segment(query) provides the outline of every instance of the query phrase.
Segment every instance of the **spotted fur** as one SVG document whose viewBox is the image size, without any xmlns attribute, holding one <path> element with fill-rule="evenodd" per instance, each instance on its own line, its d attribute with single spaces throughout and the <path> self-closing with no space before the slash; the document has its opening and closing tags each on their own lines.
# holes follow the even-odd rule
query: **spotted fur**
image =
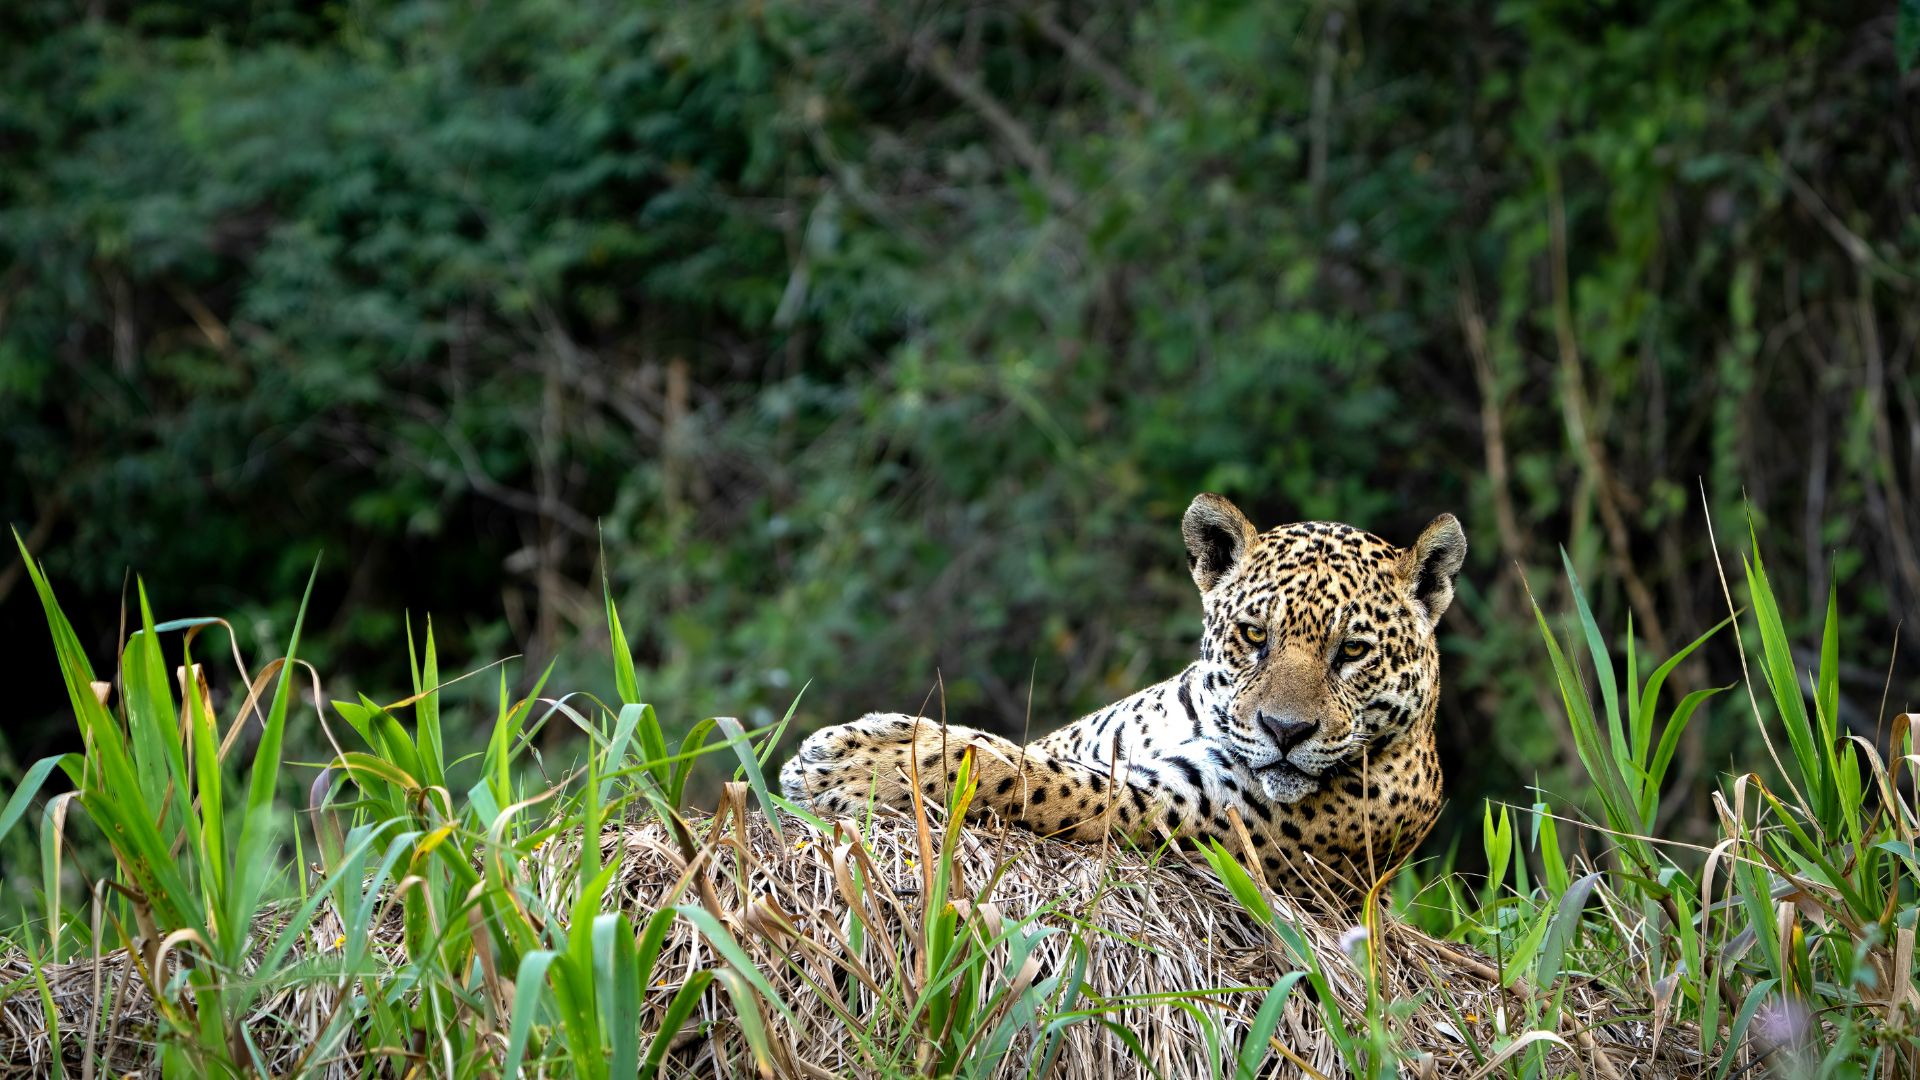
<svg viewBox="0 0 1920 1080">
<path fill-rule="evenodd" d="M 928 798 L 943 799 L 969 749 L 979 785 L 974 812 L 996 814 L 1043 834 L 1093 841 L 1112 831 L 1143 839 L 1165 836 L 1189 843 L 1214 838 L 1240 850 L 1227 811 L 1236 809 L 1270 884 L 1293 895 L 1351 899 L 1411 851 L 1432 827 L 1442 795 L 1432 724 L 1440 686 L 1435 626 L 1448 605 L 1467 544 L 1455 517 L 1442 514 L 1406 549 L 1347 525 L 1310 521 L 1258 532 L 1231 502 L 1203 493 L 1182 520 L 1189 562 L 1205 610 L 1199 658 L 1180 673 L 1023 747 L 999 736 L 908 715 L 878 713 L 812 734 L 781 772 L 787 796 L 830 812 L 853 812 L 869 803 L 909 809 L 915 783 Z"/>
</svg>

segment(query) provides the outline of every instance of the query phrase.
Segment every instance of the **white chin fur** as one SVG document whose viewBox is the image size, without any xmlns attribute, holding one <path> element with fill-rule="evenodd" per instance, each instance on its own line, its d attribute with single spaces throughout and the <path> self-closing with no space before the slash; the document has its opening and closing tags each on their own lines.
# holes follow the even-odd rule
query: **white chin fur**
<svg viewBox="0 0 1920 1080">
<path fill-rule="evenodd" d="M 1293 769 L 1274 769 L 1257 773 L 1264 793 L 1271 801 L 1290 804 L 1300 801 L 1317 790 L 1319 785 L 1315 779 Z"/>
</svg>

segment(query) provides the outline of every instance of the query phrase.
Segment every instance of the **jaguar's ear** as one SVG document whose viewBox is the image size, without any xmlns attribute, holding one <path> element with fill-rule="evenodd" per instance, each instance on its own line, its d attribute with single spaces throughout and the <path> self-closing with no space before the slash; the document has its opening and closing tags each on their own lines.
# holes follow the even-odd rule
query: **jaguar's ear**
<svg viewBox="0 0 1920 1080">
<path fill-rule="evenodd" d="M 1194 580 L 1202 593 L 1209 591 L 1242 560 L 1257 534 L 1255 528 L 1233 503 L 1220 495 L 1204 493 L 1195 498 L 1183 516 L 1182 530 L 1188 552 L 1188 561 Z"/>
<path fill-rule="evenodd" d="M 1453 514 L 1441 514 L 1428 525 L 1414 544 L 1401 556 L 1401 572 L 1408 585 L 1410 598 L 1425 614 L 1430 624 L 1436 624 L 1454 596 L 1454 584 L 1467 552 L 1467 542 L 1461 525 Z"/>
</svg>

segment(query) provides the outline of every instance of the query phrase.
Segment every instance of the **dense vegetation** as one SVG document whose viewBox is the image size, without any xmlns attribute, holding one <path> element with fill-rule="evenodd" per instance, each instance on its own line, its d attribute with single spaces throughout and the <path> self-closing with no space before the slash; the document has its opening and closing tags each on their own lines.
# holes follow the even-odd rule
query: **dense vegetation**
<svg viewBox="0 0 1920 1080">
<path fill-rule="evenodd" d="M 1450 818 L 1429 859 L 1391 883 L 1398 914 L 1492 957 L 1513 1011 L 1451 1020 L 1469 1056 L 1509 1076 L 1556 1075 L 1551 1040 L 1639 1022 L 1696 1056 L 1706 1074 L 1911 1075 L 1918 819 L 1910 716 L 1917 637 L 1896 627 L 1920 600 L 1920 75 L 1920 6 L 1883 3 L 1211 3 L 502 0 L 481 4 L 13 0 L 0 7 L 0 515 L 45 562 L 0 566 L 0 654 L 9 657 L 0 803 L 0 1009 L 59 1016 L 57 962 L 136 942 L 153 1026 L 179 1076 L 340 1063 L 476 1075 L 517 1056 L 559 1075 L 624 1074 L 670 1047 L 613 1018 L 730 1003 L 745 1055 L 778 1056 L 788 1000 L 775 936 L 733 935 L 707 902 L 619 913 L 595 848 L 565 839 L 619 815 L 667 823 L 688 794 L 690 760 L 725 760 L 751 788 L 794 699 L 793 729 L 940 697 L 953 720 L 1019 731 L 1077 713 L 1169 672 L 1192 646 L 1196 611 L 1174 522 L 1195 490 L 1222 490 L 1264 523 L 1330 516 L 1403 541 L 1441 509 L 1461 513 L 1474 548 L 1444 643 Z M 1039 933 L 1022 920 L 988 943 L 944 905 L 946 850 L 907 935 L 948 962 L 885 985 L 907 1019 L 862 1046 L 876 1063 L 981 1067 L 970 1047 L 1049 1038 L 1110 1013 L 1069 982 L 996 983 L 986 956 Z M 1344 1069 L 1374 1077 L 1411 1064 L 1407 1017 L 1363 938 L 1348 957 L 1296 949 L 1300 971 L 1248 1000 L 1297 1009 L 1307 984 Z M 712 950 L 698 974 L 652 979 L 666 937 Z M 344 1003 L 325 1016 L 258 1010 L 326 986 Z M 307 669 L 271 664 L 289 645 L 324 675 L 324 706 L 301 694 Z M 1216 851 L 1216 871 L 1258 915 L 1269 902 Z M 53 1041 L 80 1056 L 109 1007 Z M 528 656 L 436 691 L 440 673 Z M 207 685 L 170 676 L 187 659 L 221 670 Z M 1350 959 L 1360 1005 L 1325 988 Z M 1248 1067 L 1283 1051 L 1246 1037 Z M 152 612 L 230 617 L 155 624 Z"/>
<path fill-rule="evenodd" d="M 1803 643 L 1837 587 L 1854 641 L 1886 642 L 1920 595 L 1916 269 L 1915 17 L 1882 4 L 1637 2 L 915 5 L 806 0 L 702 4 L 509 0 L 484 5 L 18 0 L 0 15 L 0 506 L 69 588 L 81 638 L 97 656 L 113 648 L 126 570 L 145 570 L 164 609 L 235 613 L 244 652 L 271 655 L 316 553 L 324 553 L 303 648 L 331 673 L 373 689 L 402 682 L 403 611 L 432 611 L 449 658 L 563 657 L 605 634 L 591 581 L 602 551 L 651 695 L 683 714 L 772 718 L 809 679 L 798 724 L 923 703 L 940 674 L 950 716 L 1003 729 L 1053 722 L 1166 673 L 1191 646 L 1194 608 L 1173 522 L 1196 489 L 1224 490 L 1263 522 L 1333 516 L 1402 540 L 1444 508 L 1463 514 L 1475 548 L 1449 641 L 1444 746 L 1482 751 L 1455 775 L 1456 808 L 1477 816 L 1476 792 L 1574 783 L 1575 744 L 1540 716 L 1554 705 L 1521 583 L 1560 609 L 1557 547 L 1599 588 L 1596 613 L 1664 654 L 1723 611 L 1706 551 L 1703 503 L 1736 528 L 1749 506 L 1780 564 L 1784 618 Z M 1690 726 L 1661 822 L 1711 834 L 1710 776 L 1754 750 L 1748 724 Z M 15 767 L 71 742 L 57 681 L 36 664 L 7 731 Z M 1874 730 L 1889 657 L 1868 651 L 1840 671 L 1837 709 L 1856 731 Z M 9 656 L 45 655 L 19 566 L 0 574 L 0 622 Z M 1889 706 L 1907 702 L 1915 635 L 1905 635 Z M 1697 686 L 1736 678 L 1725 653 L 1698 660 Z"/>
</svg>

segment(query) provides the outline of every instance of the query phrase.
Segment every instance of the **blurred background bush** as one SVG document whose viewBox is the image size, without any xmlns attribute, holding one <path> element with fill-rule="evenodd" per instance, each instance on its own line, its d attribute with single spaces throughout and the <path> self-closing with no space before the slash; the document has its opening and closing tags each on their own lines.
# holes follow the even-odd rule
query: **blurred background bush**
<svg viewBox="0 0 1920 1080">
<path fill-rule="evenodd" d="M 276 0 L 10 0 L 0 16 L 0 509 L 44 557 L 91 648 L 111 654 L 127 572 L 145 574 L 161 613 L 233 616 L 253 663 L 284 638 L 311 559 L 324 552 L 311 646 L 331 696 L 403 694 L 405 613 L 429 614 L 453 667 L 524 652 L 534 671 L 558 655 L 557 686 L 602 691 L 601 557 L 663 716 L 777 717 L 803 685 L 802 724 L 923 706 L 941 677 L 948 717 L 1003 730 L 1042 729 L 1179 669 L 1198 631 L 1176 523 L 1196 490 L 1226 492 L 1262 524 L 1332 517 L 1404 542 L 1438 511 L 1461 513 L 1474 546 L 1461 600 L 1448 618 L 1443 733 L 1455 806 L 1570 782 L 1571 747 L 1522 586 L 1561 610 L 1559 546 L 1595 587 L 1602 621 L 1672 650 L 1726 613 L 1704 524 L 1710 506 L 1729 560 L 1745 549 L 1747 508 L 1794 617 L 1820 614 L 1831 582 L 1880 665 L 1849 672 L 1847 718 L 1864 729 L 1910 700 L 1916 635 L 1894 632 L 1920 592 L 1920 402 L 1912 365 L 1920 327 L 1919 12 L 1890 3 L 1282 3 L 507 0 L 310 5 Z M 14 671 L 0 772 L 73 738 L 44 626 L 16 561 L 0 571 L 0 646 Z M 1739 755 L 1752 726 L 1729 694 L 1681 749 L 1674 828 L 1705 818 L 1703 779 Z M 1690 669 L 1681 691 L 1738 673 L 1730 641 Z"/>
</svg>

